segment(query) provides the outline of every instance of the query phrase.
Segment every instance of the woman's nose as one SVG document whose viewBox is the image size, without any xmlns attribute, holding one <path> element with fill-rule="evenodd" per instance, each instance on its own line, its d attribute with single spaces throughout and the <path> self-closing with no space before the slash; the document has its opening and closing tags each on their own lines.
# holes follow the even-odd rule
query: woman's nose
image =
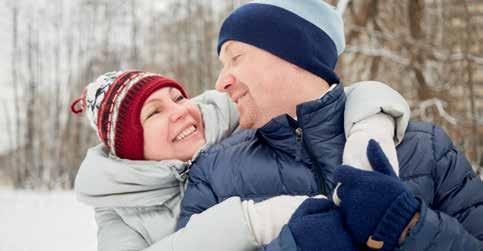
<svg viewBox="0 0 483 251">
<path fill-rule="evenodd" d="M 173 122 L 175 122 L 185 117 L 188 113 L 188 109 L 185 105 L 179 104 L 174 104 L 171 108 L 170 120 Z"/>
<path fill-rule="evenodd" d="M 235 77 L 231 74 L 226 74 L 222 72 L 220 72 L 220 74 L 217 80 L 216 85 L 216 90 L 218 90 L 220 92 L 228 92 L 233 85 L 234 85 L 236 81 Z"/>
</svg>

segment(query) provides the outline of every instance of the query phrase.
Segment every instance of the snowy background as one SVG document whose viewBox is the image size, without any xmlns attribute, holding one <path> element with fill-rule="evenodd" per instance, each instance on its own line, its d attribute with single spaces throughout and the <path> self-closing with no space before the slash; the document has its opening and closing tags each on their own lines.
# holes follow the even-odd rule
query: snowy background
<svg viewBox="0 0 483 251">
<path fill-rule="evenodd" d="M 41 251 L 81 251 L 96 250 L 96 227 L 93 210 L 76 201 L 74 193 L 61 191 L 49 192 L 14 191 L 0 188 L 0 251 L 30 251 L 34 250 Z"/>
</svg>

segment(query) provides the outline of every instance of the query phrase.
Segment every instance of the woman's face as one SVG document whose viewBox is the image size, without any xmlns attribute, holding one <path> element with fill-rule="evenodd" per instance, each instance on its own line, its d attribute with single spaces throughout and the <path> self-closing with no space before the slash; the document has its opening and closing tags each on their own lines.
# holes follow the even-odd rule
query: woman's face
<svg viewBox="0 0 483 251">
<path fill-rule="evenodd" d="M 144 158 L 147 160 L 159 160 L 176 159 L 184 161 L 190 160 L 193 156 L 205 143 L 204 127 L 201 113 L 197 106 L 183 96 L 178 89 L 170 87 L 166 87 L 156 91 L 150 95 L 143 105 L 140 117 L 143 128 L 144 146 Z"/>
</svg>

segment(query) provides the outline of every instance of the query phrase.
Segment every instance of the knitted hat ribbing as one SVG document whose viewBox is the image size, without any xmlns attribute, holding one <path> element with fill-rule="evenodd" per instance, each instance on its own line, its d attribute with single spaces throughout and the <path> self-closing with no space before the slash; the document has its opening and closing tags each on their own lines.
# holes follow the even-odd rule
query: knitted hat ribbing
<svg viewBox="0 0 483 251">
<path fill-rule="evenodd" d="M 144 159 L 143 143 L 144 145 L 143 130 L 140 119 L 140 115 L 142 107 L 146 99 L 155 91 L 165 87 L 172 87 L 178 89 L 184 97 L 188 98 L 187 93 L 182 85 L 175 81 L 160 75 L 138 71 L 126 71 L 124 72 L 110 72 L 102 75 L 93 82 L 88 85 L 83 92 L 82 97 L 73 102 L 71 106 L 72 112 L 77 113 L 86 111 L 91 125 L 97 132 L 99 138 L 109 150 L 112 155 L 122 158 L 134 160 L 140 160 Z M 77 103 L 81 103 L 81 109 L 76 108 Z"/>
<path fill-rule="evenodd" d="M 344 30 L 342 18 L 335 8 L 321 0 L 260 0 L 253 1 L 238 8 L 225 19 L 220 30 L 217 49 L 219 54 L 223 44 L 230 40 L 234 40 L 250 44 L 273 54 L 318 76 L 326 80 L 329 85 L 340 81 L 334 70 L 339 55 L 343 52 L 345 45 Z"/>
</svg>

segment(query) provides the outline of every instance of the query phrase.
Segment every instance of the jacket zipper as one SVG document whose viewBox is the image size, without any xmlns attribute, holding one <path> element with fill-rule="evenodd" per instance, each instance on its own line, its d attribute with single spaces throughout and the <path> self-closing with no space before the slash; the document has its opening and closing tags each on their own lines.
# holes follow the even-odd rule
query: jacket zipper
<svg viewBox="0 0 483 251">
<path fill-rule="evenodd" d="M 195 163 L 199 156 L 203 154 L 204 152 L 203 148 L 202 150 L 200 150 L 198 154 L 197 154 L 195 159 L 189 160 L 186 162 L 185 169 L 180 173 L 181 177 L 186 177 L 191 169 L 192 165 Z"/>
<path fill-rule="evenodd" d="M 302 132 L 303 132 L 301 128 L 296 128 L 295 132 L 296 134 L 296 141 L 297 143 L 301 143 L 302 141 Z"/>
<path fill-rule="evenodd" d="M 319 189 L 320 192 L 325 195 L 328 196 L 329 194 L 324 184 L 325 184 L 322 173 L 321 172 L 321 168 L 313 153 L 310 148 L 306 145 L 304 140 L 303 139 L 303 132 L 302 128 L 299 127 L 295 129 L 296 138 L 296 142 L 298 143 L 302 143 L 305 148 L 307 150 L 315 170 L 316 179 Z"/>
</svg>

